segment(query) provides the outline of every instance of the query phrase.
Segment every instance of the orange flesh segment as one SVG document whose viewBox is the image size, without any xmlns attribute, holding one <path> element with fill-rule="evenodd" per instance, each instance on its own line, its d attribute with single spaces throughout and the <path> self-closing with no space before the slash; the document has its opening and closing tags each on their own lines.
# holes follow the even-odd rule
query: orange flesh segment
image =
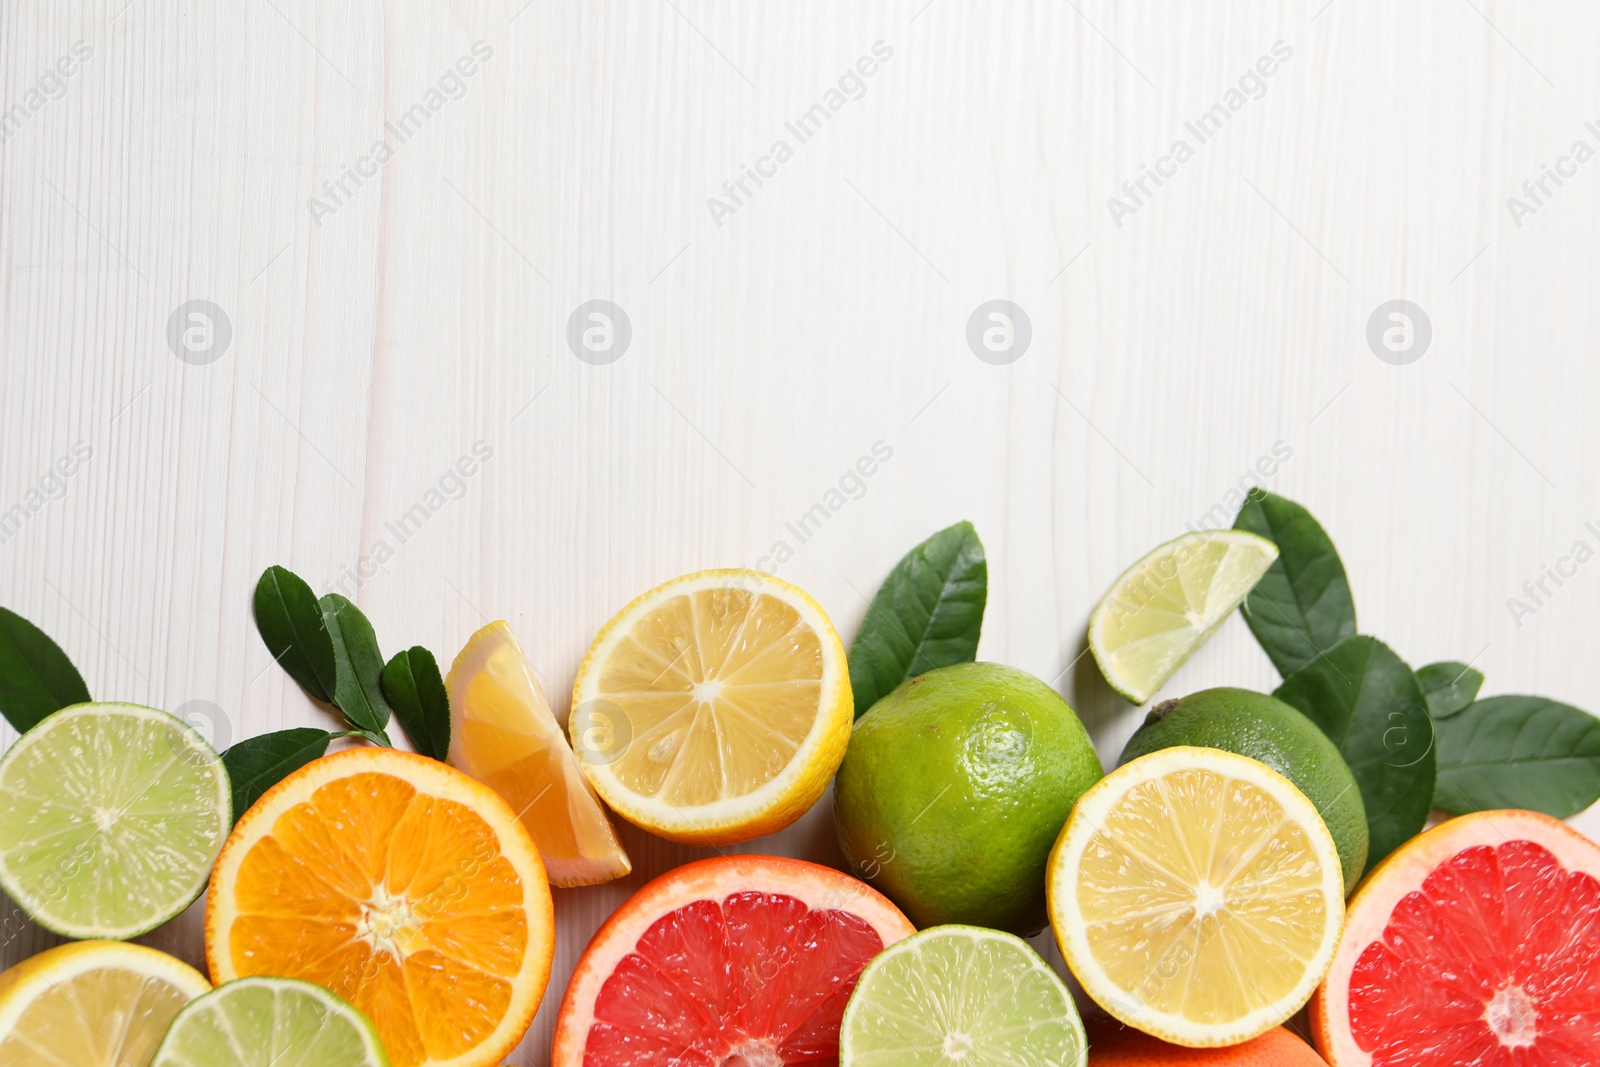
<svg viewBox="0 0 1600 1067">
<path fill-rule="evenodd" d="M 418 792 L 409 783 L 389 775 L 369 772 L 334 781 L 316 789 L 309 801 L 287 809 L 243 859 L 234 888 L 239 915 L 231 928 L 229 950 L 238 974 L 292 976 L 320 983 L 357 1006 L 374 1022 L 396 1067 L 454 1058 L 483 1041 L 504 1016 L 529 939 L 522 881 L 501 853 L 494 830 L 468 806 Z"/>
</svg>

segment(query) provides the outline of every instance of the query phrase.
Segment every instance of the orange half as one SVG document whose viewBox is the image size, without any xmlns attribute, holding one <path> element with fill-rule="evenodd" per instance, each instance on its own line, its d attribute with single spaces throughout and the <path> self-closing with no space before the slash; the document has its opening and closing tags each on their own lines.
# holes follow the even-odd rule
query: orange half
<svg viewBox="0 0 1600 1067">
<path fill-rule="evenodd" d="M 325 986 L 371 1018 L 395 1067 L 494 1067 L 517 1045 L 537 1010 L 550 975 L 555 925 L 549 886 L 539 853 L 515 814 L 495 792 L 442 762 L 390 749 L 362 746 L 316 760 L 279 782 L 240 819 L 216 863 L 207 900 L 206 952 L 214 983 L 257 974 L 302 979 Z"/>
</svg>

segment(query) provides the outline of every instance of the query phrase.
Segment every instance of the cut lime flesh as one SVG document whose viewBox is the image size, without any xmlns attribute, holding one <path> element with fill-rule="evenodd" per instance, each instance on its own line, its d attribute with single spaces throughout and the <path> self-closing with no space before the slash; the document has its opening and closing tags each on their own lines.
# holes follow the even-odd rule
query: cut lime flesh
<svg viewBox="0 0 1600 1067">
<path fill-rule="evenodd" d="M 150 1067 L 389 1067 L 389 1060 L 370 1021 L 354 1007 L 322 987 L 299 980 L 253 977 L 229 982 L 192 1002 L 175 1018 Z"/>
<path fill-rule="evenodd" d="M 127 939 L 147 932 L 181 912 L 198 897 L 232 824 L 229 777 L 219 757 L 195 731 L 163 711 L 129 704 L 90 703 L 66 707 L 38 723 L 0 758 L 0 884 L 33 919 L 52 931 L 73 938 Z"/>
<path fill-rule="evenodd" d="M 844 1015 L 840 1033 L 840 1067 L 894 1067 L 914 1063 L 971 1067 L 1082 1067 L 1088 1046 L 1072 997 L 1060 977 L 1020 938 L 997 931 L 961 925 L 934 926 L 885 950 L 864 969 Z"/>
<path fill-rule="evenodd" d="M 1278 557 L 1277 546 L 1265 538 L 1239 530 L 1215 530 L 1188 534 L 1158 547 L 1124 572 L 1094 611 L 1088 629 L 1088 643 L 1106 679 L 1118 693 L 1134 703 L 1145 703 L 1237 607 Z"/>
</svg>

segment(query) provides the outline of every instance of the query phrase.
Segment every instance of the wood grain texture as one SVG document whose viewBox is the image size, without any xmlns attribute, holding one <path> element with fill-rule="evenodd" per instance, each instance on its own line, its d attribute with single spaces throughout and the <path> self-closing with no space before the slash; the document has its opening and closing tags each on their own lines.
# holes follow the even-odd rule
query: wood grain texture
<svg viewBox="0 0 1600 1067">
<path fill-rule="evenodd" d="M 1600 161 L 1586 163 L 1518 226 L 1505 202 L 1581 138 L 1600 145 L 1600 8 L 1573 2 L 1027 3 L 763 4 L 453 0 L 452 4 L 3 0 L 0 10 L 0 301 L 0 508 L 28 512 L 0 546 L 0 602 L 39 623 L 71 652 L 96 696 L 220 710 L 218 741 L 323 719 L 268 657 L 249 620 L 250 589 L 263 567 L 278 561 L 361 604 L 388 652 L 420 642 L 447 658 L 486 620 L 509 619 L 559 701 L 593 632 L 637 591 L 691 568 L 755 563 L 790 541 L 780 573 L 814 593 L 848 635 L 892 562 L 931 530 L 970 518 L 988 545 L 992 597 L 980 653 L 1055 681 L 1112 760 L 1138 721 L 1080 656 L 1087 613 L 1124 565 L 1221 505 L 1277 443 L 1293 452 L 1266 481 L 1322 517 L 1345 556 L 1364 628 L 1414 663 L 1469 659 L 1487 675 L 1485 693 L 1532 692 L 1599 709 L 1600 563 L 1585 564 L 1520 620 L 1506 603 L 1600 524 L 1600 430 L 1596 430 Z M 561 893 L 555 982 L 516 1062 L 544 1064 L 560 988 L 589 935 L 628 891 L 699 852 L 624 831 L 637 873 L 623 884 Z M 1281 41 L 1293 55 L 1119 227 L 1106 205 Z M 1173 694 L 1220 682 L 1271 688 L 1274 670 L 1235 620 L 1168 685 Z M 1373 308 L 1403 296 L 1431 316 L 1432 348 L 1409 367 L 1380 363 L 1364 341 Z M 626 308 L 633 343 L 615 364 L 580 362 L 565 343 L 568 315 L 596 297 Z M 1008 367 L 979 362 L 964 338 L 974 308 L 1001 297 L 1026 309 L 1032 346 Z M 168 316 L 195 298 L 223 308 L 233 341 L 217 362 L 191 366 L 168 349 Z M 881 440 L 891 458 L 803 544 L 785 531 Z M 804 144 L 786 130 L 881 40 L 893 53 Z M 747 848 L 837 860 L 826 803 L 788 831 Z M 707 205 L 782 138 L 794 152 L 728 214 Z M 36 512 L 27 495 L 80 440 L 91 455 Z M 145 940 L 198 961 L 198 909 Z M 14 962 L 54 939 L 9 923 L 0 962 Z M 58 85 L 49 73 L 80 39 L 93 53 Z M 402 143 L 384 128 L 422 102 L 427 116 Z M 449 471 L 479 441 L 493 456 L 466 480 Z M 390 528 L 421 502 L 427 519 L 402 541 Z M 453 82 L 477 40 L 493 53 Z M 381 167 L 363 163 L 383 137 L 397 143 Z"/>
</svg>

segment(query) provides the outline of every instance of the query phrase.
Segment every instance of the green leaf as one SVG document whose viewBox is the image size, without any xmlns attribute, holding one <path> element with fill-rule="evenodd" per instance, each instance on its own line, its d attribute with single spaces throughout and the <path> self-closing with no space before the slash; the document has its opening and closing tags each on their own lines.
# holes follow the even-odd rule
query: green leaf
<svg viewBox="0 0 1600 1067">
<path fill-rule="evenodd" d="M 368 734 L 375 742 L 386 746 L 390 744 L 384 730 L 390 718 L 391 710 L 383 694 L 381 680 L 384 664 L 371 623 L 351 601 L 339 594 L 328 594 L 320 600 L 324 624 L 332 642 L 336 665 L 336 682 L 332 701 L 353 727 Z"/>
<path fill-rule="evenodd" d="M 235 823 L 268 790 L 292 772 L 325 754 L 331 741 L 337 735 L 314 728 L 296 728 L 262 735 L 239 742 L 226 750 L 221 757 L 230 777 Z"/>
<path fill-rule="evenodd" d="M 64 706 L 91 701 L 91 696 L 80 674 L 60 647 L 45 633 L 26 619 L 4 608 L 0 608 L 0 712 L 19 733 L 25 732 L 45 717 Z"/>
<path fill-rule="evenodd" d="M 1436 722 L 1458 714 L 1472 704 L 1484 680 L 1482 673 L 1464 664 L 1451 661 L 1445 661 L 1424 666 L 1417 671 L 1417 678 L 1427 700 L 1431 714 Z"/>
<path fill-rule="evenodd" d="M 1367 871 L 1423 828 L 1432 806 L 1436 775 L 1436 755 L 1432 723 L 1425 698 L 1412 670 L 1386 645 L 1368 636 L 1346 637 L 1317 660 L 1288 677 L 1273 694 L 1308 715 L 1339 748 L 1356 779 L 1368 817 L 1369 846 Z"/>
<path fill-rule="evenodd" d="M 987 589 L 987 568 L 983 547 L 971 523 L 961 522 L 932 535 L 905 555 L 892 570 L 875 595 L 850 650 L 849 669 L 857 717 L 866 712 L 872 704 L 907 679 L 939 667 L 973 661 L 979 640 Z"/>
<path fill-rule="evenodd" d="M 1504 695 L 1483 699 L 1438 725 L 1439 778 L 1433 806 L 1455 814 L 1502 808 L 1524 808 L 1567 819 L 1600 799 L 1600 719 L 1572 706 L 1539 696 Z"/>
<path fill-rule="evenodd" d="M 280 566 L 271 566 L 263 572 L 254 594 L 254 613 L 258 629 L 271 654 L 310 696 L 325 703 L 333 703 L 337 675 L 333 642 L 324 625 L 322 612 L 311 588 L 294 573 Z"/>
<path fill-rule="evenodd" d="M 1246 598 L 1241 610 L 1258 641 L 1285 678 L 1357 631 L 1355 608 L 1345 571 L 1331 540 L 1307 510 L 1292 501 L 1257 488 L 1250 491 L 1233 526 L 1266 537 L 1278 545 L 1281 554 Z"/>
<path fill-rule="evenodd" d="M 441 761 L 447 760 L 451 726 L 448 696 L 435 657 L 424 647 L 414 646 L 395 655 L 383 669 L 381 680 L 383 692 L 417 752 Z"/>
</svg>

